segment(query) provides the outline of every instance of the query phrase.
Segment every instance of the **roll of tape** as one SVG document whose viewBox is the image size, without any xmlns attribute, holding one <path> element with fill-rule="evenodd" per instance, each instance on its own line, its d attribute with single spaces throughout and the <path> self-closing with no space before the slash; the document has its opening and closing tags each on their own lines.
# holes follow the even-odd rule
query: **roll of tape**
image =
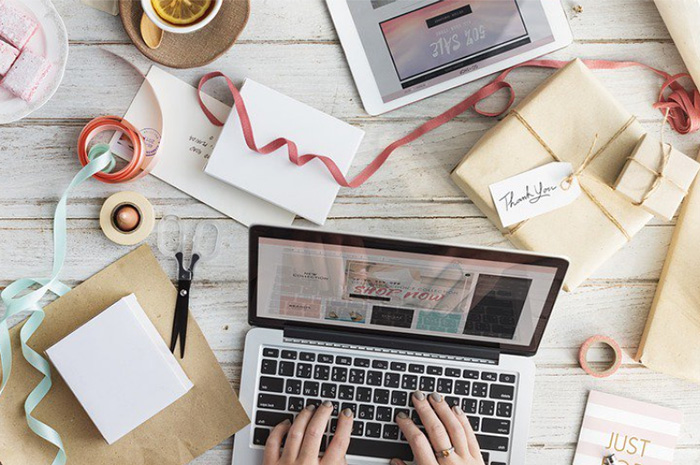
<svg viewBox="0 0 700 465">
<path fill-rule="evenodd" d="M 100 213 L 100 227 L 109 240 L 120 245 L 134 245 L 144 240 L 149 236 L 153 229 L 155 224 L 155 216 L 153 208 L 150 202 L 143 196 L 135 192 L 125 191 L 111 195 L 105 202 Z M 135 227 L 123 229 L 119 227 L 116 219 L 116 214 L 124 207 L 133 207 L 138 214 L 137 221 Z"/>
<path fill-rule="evenodd" d="M 610 337 L 599 335 L 591 337 L 584 342 L 579 351 L 579 362 L 582 369 L 589 375 L 599 378 L 605 378 L 615 374 L 618 370 L 622 362 L 622 352 L 618 343 Z M 592 345 L 597 343 L 601 343 L 610 347 L 614 352 L 615 357 L 613 363 L 607 368 L 601 371 L 597 371 L 591 368 L 588 362 L 588 353 Z"/>
</svg>

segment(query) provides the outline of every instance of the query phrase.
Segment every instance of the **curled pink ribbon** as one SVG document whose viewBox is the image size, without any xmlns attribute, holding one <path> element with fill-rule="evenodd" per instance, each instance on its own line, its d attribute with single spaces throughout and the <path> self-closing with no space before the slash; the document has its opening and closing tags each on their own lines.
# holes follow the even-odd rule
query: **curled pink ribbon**
<svg viewBox="0 0 700 465">
<path fill-rule="evenodd" d="M 201 97 L 202 87 L 211 79 L 222 76 L 225 80 L 234 100 L 234 106 L 239 118 L 245 141 L 249 149 L 262 155 L 269 154 L 286 145 L 289 160 L 300 167 L 314 159 L 321 161 L 339 185 L 353 188 L 358 187 L 374 175 L 396 149 L 414 141 L 422 136 L 443 125 L 471 108 L 478 113 L 485 116 L 500 116 L 508 110 L 515 100 L 515 92 L 511 84 L 504 79 L 515 69 L 525 67 L 560 69 L 567 65 L 569 61 L 549 60 L 530 60 L 503 71 L 492 81 L 462 101 L 438 116 L 426 122 L 405 136 L 388 145 L 376 158 L 351 180 L 347 180 L 333 160 L 327 156 L 314 154 L 299 154 L 296 144 L 292 141 L 282 137 L 276 139 L 262 147 L 258 147 L 254 137 L 253 128 L 242 97 L 232 81 L 221 72 L 211 72 L 202 77 L 198 86 L 198 98 L 202 109 L 212 124 L 219 126 L 224 125 L 207 107 Z M 610 70 L 637 67 L 649 69 L 665 79 L 660 91 L 658 101 L 652 106 L 664 113 L 669 110 L 668 120 L 671 127 L 681 135 L 700 130 L 700 94 L 697 89 L 687 90 L 677 80 L 690 76 L 686 73 L 673 75 L 641 63 L 632 61 L 582 60 L 590 69 Z M 509 90 L 509 99 L 504 108 L 495 112 L 482 111 L 477 107 L 478 103 L 503 89 Z M 665 97 L 666 89 L 670 89 L 670 93 Z"/>
</svg>

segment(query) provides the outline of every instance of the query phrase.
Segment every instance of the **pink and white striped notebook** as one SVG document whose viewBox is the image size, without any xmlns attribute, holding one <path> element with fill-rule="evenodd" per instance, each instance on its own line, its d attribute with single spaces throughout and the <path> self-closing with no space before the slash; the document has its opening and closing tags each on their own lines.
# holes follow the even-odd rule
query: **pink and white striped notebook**
<svg viewBox="0 0 700 465">
<path fill-rule="evenodd" d="M 621 465 L 672 465 L 673 457 L 683 418 L 682 413 L 676 410 L 591 390 L 582 425 L 573 465 L 602 465 L 604 457 L 613 453 Z"/>
</svg>

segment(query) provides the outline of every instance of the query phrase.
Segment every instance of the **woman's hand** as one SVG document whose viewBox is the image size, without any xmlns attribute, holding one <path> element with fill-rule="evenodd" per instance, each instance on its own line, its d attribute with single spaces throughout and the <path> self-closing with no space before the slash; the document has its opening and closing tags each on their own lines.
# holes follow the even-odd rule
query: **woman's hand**
<svg viewBox="0 0 700 465">
<path fill-rule="evenodd" d="M 412 396 L 414 407 L 418 413 L 427 433 L 427 438 L 408 416 L 402 413 L 397 416 L 396 421 L 410 445 L 414 454 L 415 465 L 484 465 L 478 442 L 465 413 L 457 406 L 450 408 L 440 394 L 436 393 L 426 396 L 423 392 L 417 391 Z M 406 465 L 401 459 L 392 459 L 391 465 Z"/>
<path fill-rule="evenodd" d="M 349 409 L 344 410 L 339 414 L 334 438 L 327 447 L 323 458 L 319 458 L 320 448 L 333 408 L 332 402 L 325 401 L 317 409 L 312 403 L 298 414 L 293 424 L 288 420 L 276 426 L 271 433 L 265 446 L 263 465 L 346 465 L 346 454 L 350 440 L 353 423 L 353 412 Z M 280 454 L 283 438 L 287 436 L 283 451 Z"/>
</svg>

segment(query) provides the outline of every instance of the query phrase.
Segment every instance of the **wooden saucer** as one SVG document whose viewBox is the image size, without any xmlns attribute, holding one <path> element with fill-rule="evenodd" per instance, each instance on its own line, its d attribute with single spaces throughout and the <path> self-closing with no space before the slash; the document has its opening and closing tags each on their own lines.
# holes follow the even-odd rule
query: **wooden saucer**
<svg viewBox="0 0 700 465">
<path fill-rule="evenodd" d="M 216 17 L 206 26 L 198 31 L 187 34 L 178 34 L 165 32 L 161 46 L 157 49 L 150 49 L 144 42 L 140 32 L 140 23 L 143 10 L 139 1 L 135 0 L 119 0 L 119 9 L 123 25 L 129 37 L 140 52 L 153 61 L 169 67 L 185 69 L 204 66 L 216 60 L 231 48 L 246 25 L 250 14 L 250 0 L 224 0 L 220 10 Z"/>
</svg>

